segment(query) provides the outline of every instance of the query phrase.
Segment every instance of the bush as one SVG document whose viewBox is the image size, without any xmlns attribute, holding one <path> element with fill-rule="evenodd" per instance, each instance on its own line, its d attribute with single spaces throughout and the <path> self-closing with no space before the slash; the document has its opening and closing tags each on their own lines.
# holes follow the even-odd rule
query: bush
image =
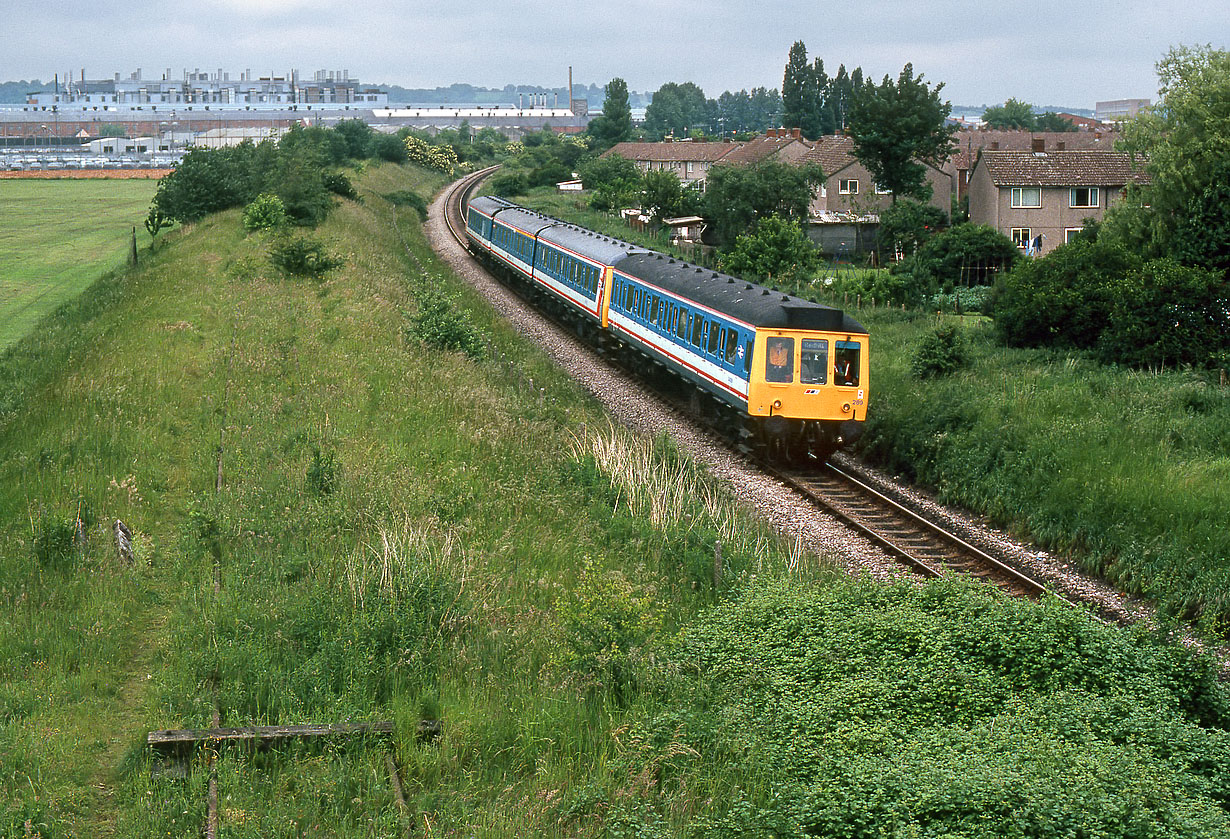
<svg viewBox="0 0 1230 839">
<path fill-rule="evenodd" d="M 1230 298 L 1223 278 L 1215 271 L 1183 266 L 1171 260 L 1156 260 L 1145 264 L 1126 279 L 1125 286 L 1131 292 L 1119 296 L 1114 302 L 1107 323 L 1098 340 L 1097 351 L 1101 361 L 1139 367 L 1187 364 L 1202 367 L 1213 366 L 1221 354 L 1230 350 Z"/>
<path fill-rule="evenodd" d="M 328 252 L 322 242 L 314 238 L 305 237 L 285 237 L 276 242 L 271 249 L 270 258 L 274 265 L 290 275 L 319 278 L 329 271 L 344 265 L 344 260 Z"/>
<path fill-rule="evenodd" d="M 409 206 L 415 209 L 421 221 L 427 221 L 428 207 L 426 200 L 422 196 L 411 190 L 402 190 L 386 194 L 382 196 L 396 206 Z"/>
<path fill-rule="evenodd" d="M 530 188 L 530 173 L 520 169 L 514 169 L 505 168 L 491 178 L 488 184 L 491 193 L 498 196 L 507 198 L 526 194 Z"/>
<path fill-rule="evenodd" d="M 471 321 L 468 312 L 455 308 L 453 299 L 441 291 L 430 289 L 420 296 L 418 309 L 411 317 L 407 332 L 409 336 L 434 349 L 462 352 L 471 359 L 478 360 L 486 356 L 486 344 L 483 334 Z"/>
<path fill-rule="evenodd" d="M 908 199 L 904 199 L 895 203 L 880 214 L 878 237 L 882 262 L 887 260 L 887 254 L 899 249 L 905 255 L 912 254 L 948 225 L 948 217 L 943 211 L 931 205 Z"/>
<path fill-rule="evenodd" d="M 558 603 L 556 620 L 561 639 L 561 646 L 556 656 L 557 662 L 574 671 L 588 690 L 608 690 L 618 698 L 625 699 L 635 684 L 635 672 L 646 647 L 661 627 L 662 613 L 649 593 L 636 591 L 619 572 L 602 572 L 588 562 L 573 596 Z"/>
<path fill-rule="evenodd" d="M 963 336 L 956 325 L 949 324 L 938 328 L 924 338 L 915 353 L 911 363 L 911 369 L 916 378 L 922 379 L 950 375 L 965 365 L 967 361 L 967 347 Z"/>
<path fill-rule="evenodd" d="M 1061 246 L 1043 258 L 1026 260 L 996 283 L 991 302 L 997 332 L 1004 343 L 1011 346 L 1048 346 L 1087 349 L 1096 345 L 1118 299 L 1125 293 L 1124 278 L 1140 265 L 1140 258 L 1115 242 L 1100 237 L 1095 241 L 1075 241 Z"/>
<path fill-rule="evenodd" d="M 987 284 L 1001 272 L 1011 269 L 1021 257 L 1019 251 L 1010 239 L 990 226 L 965 223 L 957 225 L 930 238 L 919 250 L 915 259 L 902 265 L 925 289 L 949 291 L 958 285 L 963 286 Z"/>
<path fill-rule="evenodd" d="M 810 276 L 820 261 L 820 253 L 803 232 L 798 223 L 773 216 L 758 221 L 750 233 L 738 236 L 729 252 L 720 259 L 721 270 L 750 279 L 765 280 L 771 278 L 777 281 L 797 281 Z"/>
<path fill-rule="evenodd" d="M 406 159 L 413 163 L 429 168 L 436 169 L 449 175 L 453 173 L 458 162 L 457 157 L 451 146 L 443 145 L 431 145 L 426 141 L 414 136 L 407 136 L 403 142 L 406 150 Z"/>
<path fill-rule="evenodd" d="M 243 223 L 245 228 L 250 231 L 276 229 L 282 227 L 288 223 L 288 219 L 282 199 L 276 195 L 268 193 L 262 193 L 244 208 Z"/>
<path fill-rule="evenodd" d="M 326 172 L 323 176 L 324 187 L 331 193 L 352 200 L 359 200 L 359 196 L 353 184 L 350 180 L 344 173 L 336 172 Z"/>
</svg>

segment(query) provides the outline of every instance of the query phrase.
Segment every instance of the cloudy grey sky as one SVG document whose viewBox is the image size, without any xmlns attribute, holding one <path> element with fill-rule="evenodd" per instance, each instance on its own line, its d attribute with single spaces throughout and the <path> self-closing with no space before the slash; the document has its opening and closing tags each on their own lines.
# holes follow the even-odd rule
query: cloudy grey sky
<svg viewBox="0 0 1230 839">
<path fill-rule="evenodd" d="M 268 72 L 346 70 L 366 82 L 430 88 L 460 82 L 493 88 L 515 83 L 565 86 L 570 64 L 577 82 L 604 84 L 615 75 L 625 79 L 631 89 L 652 91 L 669 81 L 698 83 L 711 98 L 730 88 L 780 87 L 787 53 L 794 40 L 804 40 L 810 57 L 823 57 L 827 71 L 862 66 L 869 77 L 895 76 L 907 61 L 930 82 L 945 82 L 944 96 L 958 105 L 995 104 L 1013 96 L 1036 104 L 1092 108 L 1096 100 L 1156 96 L 1155 63 L 1171 45 L 1208 43 L 1225 48 L 1230 19 L 1224 0 L 997 0 L 721 0 L 681 2 L 674 0 L 536 0 L 524 3 L 453 0 L 357 0 L 89 0 L 7 0 L 0 60 L 0 80 L 49 79 L 57 72 L 102 79 L 141 68 L 146 78 L 159 78 L 168 67 L 177 79 L 185 69 Z"/>
</svg>

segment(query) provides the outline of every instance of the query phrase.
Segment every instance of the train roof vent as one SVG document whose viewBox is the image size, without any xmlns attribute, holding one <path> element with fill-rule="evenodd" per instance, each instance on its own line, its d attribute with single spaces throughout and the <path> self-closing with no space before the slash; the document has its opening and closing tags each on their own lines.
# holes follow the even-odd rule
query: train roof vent
<svg viewBox="0 0 1230 839">
<path fill-rule="evenodd" d="M 752 284 L 746 282 L 745 286 L 745 290 L 751 290 L 752 288 Z"/>
<path fill-rule="evenodd" d="M 703 269 L 699 266 L 695 269 L 697 274 L 703 273 Z"/>
<path fill-rule="evenodd" d="M 661 260 L 665 257 L 661 254 L 658 254 L 657 257 L 658 260 Z"/>
<path fill-rule="evenodd" d="M 669 264 L 675 264 L 675 260 L 673 258 L 669 260 Z"/>
<path fill-rule="evenodd" d="M 730 277 L 727 281 L 727 284 L 733 284 L 736 282 L 734 277 Z"/>
<path fill-rule="evenodd" d="M 717 272 L 713 272 L 711 278 L 716 279 L 720 276 Z M 733 280 L 730 281 L 733 282 Z"/>
<path fill-rule="evenodd" d="M 768 296 L 770 293 L 769 288 L 768 290 L 767 288 L 762 290 L 762 296 Z"/>
<path fill-rule="evenodd" d="M 784 294 L 782 298 L 783 303 L 784 302 L 789 302 L 790 300 L 790 296 Z"/>
</svg>

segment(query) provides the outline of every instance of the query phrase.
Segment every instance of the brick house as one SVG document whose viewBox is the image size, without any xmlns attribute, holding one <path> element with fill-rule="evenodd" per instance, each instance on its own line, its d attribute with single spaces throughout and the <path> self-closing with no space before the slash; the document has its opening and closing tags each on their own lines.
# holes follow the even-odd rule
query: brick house
<svg viewBox="0 0 1230 839">
<path fill-rule="evenodd" d="M 814 198 L 810 209 L 812 217 L 826 214 L 877 214 L 892 205 L 893 194 L 875 184 L 869 172 L 853 155 L 853 139 L 843 136 L 825 136 L 815 142 L 814 146 L 802 159 L 803 163 L 819 164 L 825 176 L 824 183 Z M 952 179 L 949 173 L 927 162 L 926 182 L 933 188 L 929 203 L 949 215 L 951 208 Z"/>
<path fill-rule="evenodd" d="M 1126 184 L 1144 182 L 1145 175 L 1139 166 L 1134 166 L 1129 154 L 1108 149 L 1094 150 L 1058 149 L 1044 152 L 1042 142 L 1036 142 L 1034 151 L 984 150 L 974 165 L 969 184 L 970 221 L 990 225 L 1011 238 L 1022 249 L 1035 254 L 1046 253 L 1064 243 L 1081 228 L 1086 219 L 1102 220 L 1106 210 L 1121 198 Z"/>
</svg>

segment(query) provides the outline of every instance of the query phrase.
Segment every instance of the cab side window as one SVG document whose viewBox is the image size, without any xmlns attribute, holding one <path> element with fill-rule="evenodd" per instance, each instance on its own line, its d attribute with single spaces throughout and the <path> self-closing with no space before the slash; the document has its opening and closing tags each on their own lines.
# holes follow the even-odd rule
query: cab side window
<svg viewBox="0 0 1230 839">
<path fill-rule="evenodd" d="M 861 346 L 858 342 L 837 341 L 834 366 L 834 383 L 839 386 L 857 387 L 859 383 Z"/>
<path fill-rule="evenodd" d="M 794 345 L 794 339 L 786 337 L 769 337 L 766 341 L 766 365 L 765 378 L 766 382 L 783 383 L 793 382 Z"/>
</svg>

